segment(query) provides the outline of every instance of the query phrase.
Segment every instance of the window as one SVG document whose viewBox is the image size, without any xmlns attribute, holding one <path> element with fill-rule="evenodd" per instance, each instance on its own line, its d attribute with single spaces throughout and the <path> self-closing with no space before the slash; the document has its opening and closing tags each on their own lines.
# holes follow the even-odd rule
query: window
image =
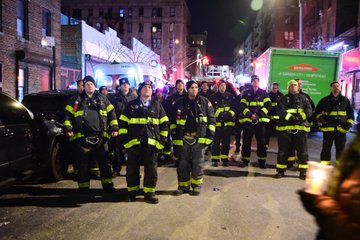
<svg viewBox="0 0 360 240">
<path fill-rule="evenodd" d="M 152 11 L 152 17 L 162 17 L 162 8 L 153 8 Z"/>
<path fill-rule="evenodd" d="M 163 31 L 161 29 L 161 24 L 159 23 L 155 23 L 153 24 L 152 25 L 152 32 L 154 33 Z"/>
<path fill-rule="evenodd" d="M 2 26 L 2 0 L 0 0 L 0 32 L 2 32 L 3 31 Z"/>
<path fill-rule="evenodd" d="M 107 16 L 108 18 L 112 18 L 112 8 L 108 8 Z"/>
<path fill-rule="evenodd" d="M 139 33 L 143 33 L 144 31 L 144 24 L 143 23 L 139 23 Z"/>
<path fill-rule="evenodd" d="M 104 9 L 103 8 L 99 8 L 99 17 L 104 16 Z"/>
<path fill-rule="evenodd" d="M 2 71 L 3 67 L 2 69 L 2 63 L 0 63 L 0 92 L 2 92 L 2 86 L 3 88 L 2 83 L 3 85 Z"/>
<path fill-rule="evenodd" d="M 294 40 L 294 32 L 284 32 L 284 39 L 290 41 Z"/>
<path fill-rule="evenodd" d="M 174 39 L 173 38 L 169 38 L 169 48 L 171 48 L 171 50 L 174 46 Z"/>
<path fill-rule="evenodd" d="M 174 31 L 174 23 L 170 23 L 169 31 L 170 33 Z"/>
<path fill-rule="evenodd" d="M 49 10 L 45 9 L 43 9 L 42 12 L 42 36 L 51 36 L 51 14 Z"/>
<path fill-rule="evenodd" d="M 152 41 L 152 48 L 154 49 L 158 48 L 159 50 L 161 47 L 161 39 L 159 38 L 153 38 Z"/>
<path fill-rule="evenodd" d="M 28 21 L 27 17 L 28 13 L 27 6 L 27 1 L 25 0 L 17 0 L 17 32 L 18 36 L 20 36 L 24 38 L 28 38 L 27 33 L 27 27 Z"/>
<path fill-rule="evenodd" d="M 81 19 L 82 17 L 82 13 L 81 9 L 73 9 L 72 12 L 72 17 L 77 19 Z"/>
<path fill-rule="evenodd" d="M 18 94 L 18 98 L 17 100 L 21 102 L 23 99 L 25 94 L 27 93 L 26 88 L 26 72 L 25 68 L 19 68 L 18 73 L 18 90 L 17 88 Z"/>
<path fill-rule="evenodd" d="M 88 17 L 92 17 L 93 15 L 93 8 L 89 8 L 88 11 Z"/>
<path fill-rule="evenodd" d="M 128 17 L 132 17 L 133 13 L 133 9 L 132 8 L 128 8 Z"/>
<path fill-rule="evenodd" d="M 330 9 L 332 4 L 332 0 L 328 0 L 328 9 Z"/>
<path fill-rule="evenodd" d="M 120 18 L 124 18 L 124 8 L 120 8 L 119 11 L 119 16 Z"/>
<path fill-rule="evenodd" d="M 142 7 L 140 8 L 139 9 L 139 17 L 143 17 L 144 15 L 144 8 Z"/>
<path fill-rule="evenodd" d="M 294 15 L 286 15 L 285 18 L 285 24 L 288 25 L 294 25 L 295 19 Z"/>
<path fill-rule="evenodd" d="M 170 17 L 175 17 L 175 7 L 170 7 Z"/>
<path fill-rule="evenodd" d="M 132 23 L 128 23 L 127 26 L 127 33 L 132 33 Z"/>
</svg>

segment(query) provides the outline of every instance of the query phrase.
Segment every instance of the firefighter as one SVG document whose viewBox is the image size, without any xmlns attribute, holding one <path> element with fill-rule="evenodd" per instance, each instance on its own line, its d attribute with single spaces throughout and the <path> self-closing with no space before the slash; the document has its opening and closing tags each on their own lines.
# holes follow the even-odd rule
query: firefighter
<svg viewBox="0 0 360 240">
<path fill-rule="evenodd" d="M 209 99 L 210 97 L 214 92 L 210 89 L 207 81 L 202 81 L 200 85 L 201 90 L 199 91 L 199 95 L 203 96 Z"/>
<path fill-rule="evenodd" d="M 323 133 L 323 139 L 322 150 L 320 156 L 320 162 L 324 164 L 331 165 L 331 149 L 334 142 L 335 142 L 336 152 L 336 158 L 337 160 L 345 146 L 346 140 L 346 134 L 354 123 L 354 112 L 352 107 L 348 98 L 347 98 L 341 94 L 341 86 L 337 81 L 333 81 L 330 85 L 331 91 L 329 95 L 321 99 L 316 107 L 315 112 L 315 117 L 320 129 Z"/>
<path fill-rule="evenodd" d="M 278 111 L 279 117 L 278 124 L 276 128 L 278 132 L 278 146 L 279 146 L 276 166 L 277 172 L 274 176 L 274 178 L 281 178 L 285 176 L 285 172 L 287 168 L 288 155 L 292 147 L 296 150 L 298 161 L 298 166 L 300 173 L 299 177 L 304 180 L 306 175 L 308 157 L 307 144 L 307 133 L 310 132 L 310 126 L 308 120 L 312 113 L 310 102 L 305 96 L 299 93 L 297 80 L 290 80 L 287 85 L 288 90 L 288 94 L 287 94 L 281 98 L 278 104 Z"/>
<path fill-rule="evenodd" d="M 216 129 L 213 143 L 212 144 L 212 153 L 211 157 L 212 161 L 212 166 L 218 167 L 219 160 L 223 161 L 222 162 L 223 166 L 229 166 L 229 160 L 228 158 L 230 146 L 230 139 L 233 128 L 235 125 L 235 121 L 234 100 L 234 96 L 230 93 L 225 90 L 227 85 L 225 80 L 220 80 L 219 83 L 218 92 L 211 95 L 209 100 L 210 100 L 213 106 L 215 114 L 214 115 L 216 119 Z"/>
<path fill-rule="evenodd" d="M 270 121 L 268 126 L 266 129 L 266 149 L 267 147 L 268 149 L 271 136 L 275 134 L 276 132 L 276 128 L 277 122 L 279 118 L 277 111 L 277 105 L 279 100 L 284 94 L 279 91 L 279 85 L 277 82 L 273 82 L 271 86 L 271 90 L 268 94 L 269 97 L 271 101 L 272 105 L 271 109 L 268 114 L 270 118 Z"/>
<path fill-rule="evenodd" d="M 243 129 L 243 124 L 240 124 L 240 122 L 236 120 L 235 121 L 235 149 L 234 153 L 237 154 L 240 152 L 241 141 L 241 137 Z M 239 114 L 239 108 L 240 102 L 242 98 L 243 94 L 246 89 L 245 90 L 245 86 L 240 86 L 239 89 L 239 95 L 235 96 L 235 104 L 236 116 L 240 115 Z"/>
<path fill-rule="evenodd" d="M 156 204 L 160 201 L 155 194 L 155 189 L 158 177 L 157 172 L 157 162 L 158 152 L 163 149 L 168 137 L 168 118 L 162 106 L 159 102 L 152 99 L 152 82 L 146 81 L 140 84 L 138 88 L 139 97 L 135 100 L 128 103 L 124 111 L 119 118 L 119 123 L 120 127 L 119 132 L 119 137 L 125 148 L 128 156 L 126 177 L 128 194 L 130 201 L 135 201 L 140 189 L 140 166 L 143 162 L 145 172 L 143 186 L 144 198 L 147 203 Z"/>
<path fill-rule="evenodd" d="M 130 84 L 128 80 L 128 78 L 121 78 L 119 81 L 120 86 L 120 90 L 119 91 L 116 95 L 114 99 L 114 104 L 116 115 L 118 119 L 124 110 L 127 103 L 138 98 L 137 97 L 130 89 Z M 125 150 L 123 146 L 120 142 L 118 137 L 117 137 L 114 142 L 115 148 L 114 147 L 113 169 L 113 177 L 120 176 L 122 165 L 124 165 L 126 161 Z"/>
<path fill-rule="evenodd" d="M 177 100 L 174 105 L 173 110 L 170 116 L 170 127 L 173 140 L 173 145 L 179 147 L 177 172 L 178 176 L 178 189 L 175 193 L 175 195 L 179 195 L 190 192 L 190 185 L 193 189 L 192 194 L 196 196 L 200 195 L 200 191 L 204 173 L 204 153 L 207 146 L 211 144 L 215 131 L 215 122 L 214 111 L 211 102 L 206 98 L 198 95 L 198 86 L 196 82 L 191 80 L 186 83 L 186 88 L 188 92 L 185 96 Z"/>
<path fill-rule="evenodd" d="M 265 170 L 266 166 L 266 144 L 265 135 L 266 127 L 270 120 L 267 114 L 271 108 L 271 101 L 267 94 L 265 90 L 259 88 L 260 78 L 256 75 L 251 75 L 251 82 L 252 88 L 245 91 L 241 100 L 239 108 L 240 108 L 239 122 L 243 123 L 243 140 L 242 153 L 242 163 L 238 166 L 243 167 L 247 167 L 250 161 L 251 149 L 251 144 L 254 133 L 256 138 L 257 144 L 257 151 L 259 167 Z"/>
<path fill-rule="evenodd" d="M 89 190 L 90 184 L 89 165 L 91 159 L 95 157 L 99 165 L 101 181 L 104 191 L 114 191 L 111 175 L 111 168 L 109 163 L 107 142 L 110 137 L 109 131 L 112 137 L 118 136 L 118 124 L 113 106 L 106 97 L 99 93 L 95 88 L 95 80 L 90 76 L 84 77 L 84 92 L 71 98 L 65 109 L 64 131 L 75 144 L 76 151 L 75 151 L 78 164 L 78 187 L 85 192 Z"/>
</svg>

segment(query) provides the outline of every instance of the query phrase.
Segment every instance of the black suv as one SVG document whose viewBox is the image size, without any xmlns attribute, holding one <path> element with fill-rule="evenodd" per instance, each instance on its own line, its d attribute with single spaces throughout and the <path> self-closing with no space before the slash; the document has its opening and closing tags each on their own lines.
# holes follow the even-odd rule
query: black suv
<svg viewBox="0 0 360 240">
<path fill-rule="evenodd" d="M 33 152 L 34 141 L 33 114 L 19 102 L 3 92 L 0 92 L 0 190 L 1 190 L 11 185 L 16 181 L 26 179 L 32 175 L 35 164 Z"/>
<path fill-rule="evenodd" d="M 45 174 L 55 180 L 62 180 L 67 173 L 69 164 L 72 163 L 71 154 L 71 149 L 68 138 L 65 135 L 62 128 L 65 107 L 70 97 L 74 96 L 76 94 L 76 90 L 58 90 L 54 91 L 47 91 L 25 95 L 24 100 L 21 102 L 34 113 L 34 127 L 36 130 L 35 138 L 36 146 L 35 153 L 44 165 L 42 169 L 46 171 Z"/>
</svg>

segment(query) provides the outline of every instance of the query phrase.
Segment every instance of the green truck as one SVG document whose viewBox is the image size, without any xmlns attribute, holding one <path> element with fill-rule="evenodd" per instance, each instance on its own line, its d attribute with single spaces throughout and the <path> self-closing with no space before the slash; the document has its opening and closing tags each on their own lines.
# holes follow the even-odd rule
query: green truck
<svg viewBox="0 0 360 240">
<path fill-rule="evenodd" d="M 338 79 L 339 69 L 341 65 L 341 53 L 337 52 L 333 52 L 309 50 L 293 49 L 270 48 L 255 60 L 255 74 L 260 77 L 262 87 L 270 87 L 273 82 L 279 83 L 281 92 L 287 93 L 287 81 L 298 78 L 302 79 L 303 84 L 302 87 L 303 91 L 309 94 L 316 105 L 320 99 L 329 94 L 330 89 L 329 84 L 333 81 Z"/>
</svg>

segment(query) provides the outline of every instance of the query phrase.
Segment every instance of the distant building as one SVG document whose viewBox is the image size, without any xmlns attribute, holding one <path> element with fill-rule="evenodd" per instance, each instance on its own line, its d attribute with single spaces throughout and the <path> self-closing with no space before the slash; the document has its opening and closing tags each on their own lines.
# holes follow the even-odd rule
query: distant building
<svg viewBox="0 0 360 240">
<path fill-rule="evenodd" d="M 169 75 L 172 74 L 173 80 L 184 77 L 183 67 L 187 64 L 187 58 L 186 54 L 188 47 L 188 43 L 190 28 L 190 13 L 185 0 L 157 0 L 153 1 L 143 0 L 124 0 L 102 1 L 100 5 L 98 0 L 62 0 L 62 13 L 73 18 L 84 20 L 89 25 L 101 32 L 109 27 L 115 30 L 122 43 L 127 46 L 131 45 L 132 37 L 136 38 L 150 48 L 160 56 L 161 63 L 167 67 Z"/>
<path fill-rule="evenodd" d="M 22 101 L 24 94 L 57 88 L 60 82 L 60 46 L 61 42 L 60 33 L 60 0 L 47 1 L 37 0 L 19 0 L 15 1 L 11 0 L 1 0 L 0 4 L 0 91 L 6 92 Z M 46 36 L 47 43 L 41 39 Z M 56 83 L 54 80 L 54 70 L 55 74 Z M 45 43 L 51 46 L 44 46 Z"/>
</svg>

